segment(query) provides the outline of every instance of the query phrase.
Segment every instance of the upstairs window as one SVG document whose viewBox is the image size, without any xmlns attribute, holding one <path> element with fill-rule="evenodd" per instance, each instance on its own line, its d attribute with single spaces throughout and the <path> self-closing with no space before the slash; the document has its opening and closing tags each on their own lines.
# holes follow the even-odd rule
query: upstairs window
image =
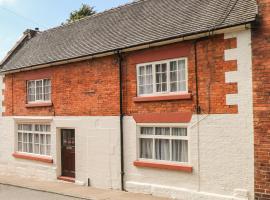
<svg viewBox="0 0 270 200">
<path fill-rule="evenodd" d="M 157 95 L 179 93 L 188 93 L 187 74 L 187 58 L 180 58 L 182 59 L 169 60 L 137 65 L 137 82 L 138 88 L 137 88 L 139 96 L 146 96 Z"/>
<path fill-rule="evenodd" d="M 51 80 L 49 79 L 44 79 L 40 80 L 35 80 L 27 81 L 27 97 L 28 103 L 43 102 L 50 102 L 51 100 Z"/>
</svg>

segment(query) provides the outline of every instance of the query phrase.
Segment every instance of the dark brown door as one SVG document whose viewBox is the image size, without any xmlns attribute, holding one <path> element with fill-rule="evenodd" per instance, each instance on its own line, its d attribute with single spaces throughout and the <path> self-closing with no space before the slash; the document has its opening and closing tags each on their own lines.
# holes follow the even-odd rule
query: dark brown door
<svg viewBox="0 0 270 200">
<path fill-rule="evenodd" d="M 71 129 L 62 129 L 61 132 L 61 151 L 62 169 L 62 176 L 65 176 L 75 178 L 75 130 Z"/>
</svg>

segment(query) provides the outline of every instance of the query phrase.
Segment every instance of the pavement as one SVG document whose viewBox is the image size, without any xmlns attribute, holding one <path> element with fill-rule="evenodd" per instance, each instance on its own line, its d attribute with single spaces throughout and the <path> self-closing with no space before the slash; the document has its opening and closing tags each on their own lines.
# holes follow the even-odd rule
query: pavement
<svg viewBox="0 0 270 200">
<path fill-rule="evenodd" d="M 49 195 L 65 196 L 67 200 L 77 198 L 87 200 L 169 200 L 165 198 L 154 197 L 150 195 L 139 194 L 114 190 L 107 190 L 94 188 L 90 187 L 75 185 L 76 184 L 60 181 L 47 181 L 27 178 L 23 178 L 16 176 L 6 176 L 0 175 L 0 184 L 2 189 L 0 191 L 0 195 L 5 194 L 2 192 L 9 193 L 8 190 L 15 190 L 14 187 L 23 192 L 27 195 L 27 191 L 24 191 L 25 189 L 30 190 L 37 192 L 51 194 Z M 47 199 L 58 199 L 56 198 L 44 198 Z M 5 188 L 9 188 L 6 191 Z M 59 200 L 62 198 L 58 197 Z M 7 199 L 12 199 L 11 197 Z M 19 198 L 22 199 L 24 198 Z"/>
</svg>

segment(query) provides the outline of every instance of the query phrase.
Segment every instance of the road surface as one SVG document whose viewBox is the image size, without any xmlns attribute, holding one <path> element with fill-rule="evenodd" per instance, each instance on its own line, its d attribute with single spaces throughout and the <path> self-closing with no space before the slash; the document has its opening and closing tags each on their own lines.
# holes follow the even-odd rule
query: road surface
<svg viewBox="0 0 270 200">
<path fill-rule="evenodd" d="M 28 189 L 21 188 L 17 187 L 2 185 L 0 183 L 0 200 L 80 200 L 82 199 L 69 197 L 44 192 L 36 191 Z"/>
</svg>

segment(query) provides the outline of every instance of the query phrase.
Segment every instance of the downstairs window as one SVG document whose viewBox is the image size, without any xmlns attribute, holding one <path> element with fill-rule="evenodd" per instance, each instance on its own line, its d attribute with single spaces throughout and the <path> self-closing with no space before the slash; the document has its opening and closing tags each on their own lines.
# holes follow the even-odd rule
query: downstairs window
<svg viewBox="0 0 270 200">
<path fill-rule="evenodd" d="M 139 136 L 139 158 L 143 160 L 165 161 L 174 162 L 184 163 L 188 163 L 188 141 L 187 128 L 175 127 L 150 127 L 142 126 L 138 128 L 140 129 Z"/>
<path fill-rule="evenodd" d="M 18 124 L 17 139 L 17 151 L 20 152 L 33 154 L 50 156 L 51 154 L 51 126 L 47 124 Z"/>
</svg>

